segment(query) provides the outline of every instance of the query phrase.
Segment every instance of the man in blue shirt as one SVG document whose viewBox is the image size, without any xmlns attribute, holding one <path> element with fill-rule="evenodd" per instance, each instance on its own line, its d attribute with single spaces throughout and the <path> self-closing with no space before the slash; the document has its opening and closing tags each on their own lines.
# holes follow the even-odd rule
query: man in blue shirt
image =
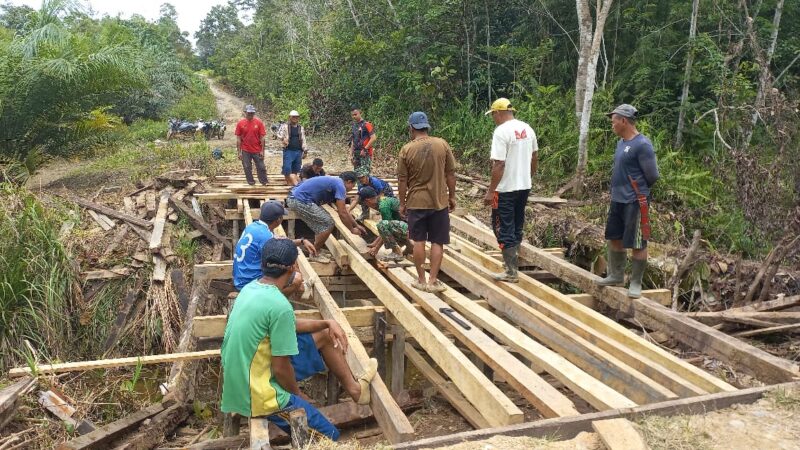
<svg viewBox="0 0 800 450">
<path fill-rule="evenodd" d="M 350 230 L 353 234 L 362 235 L 366 233 L 365 229 L 357 223 L 347 210 L 345 205 L 346 193 L 355 186 L 357 178 L 355 172 L 348 171 L 336 176 L 321 176 L 306 180 L 292 189 L 287 200 L 287 206 L 294 211 L 298 216 L 315 234 L 314 248 L 319 249 L 323 248 L 335 225 L 332 217 L 321 205 L 334 204 L 340 219 Z M 328 262 L 321 259 L 320 262 Z"/>
<path fill-rule="evenodd" d="M 632 268 L 628 293 L 629 297 L 637 298 L 641 296 L 643 274 L 646 268 L 647 256 L 647 242 L 650 232 L 648 210 L 651 188 L 659 177 L 655 154 L 651 141 L 646 137 L 639 133 L 635 126 L 637 110 L 631 105 L 623 104 L 607 114 L 611 119 L 613 133 L 621 138 L 618 142 L 615 151 L 611 182 L 611 200 L 605 232 L 605 237 L 608 241 L 608 263 L 607 276 L 595 282 L 601 286 L 624 286 L 624 273 L 627 262 L 627 249 L 632 249 Z"/>
<path fill-rule="evenodd" d="M 361 168 L 355 172 L 358 177 L 357 189 L 360 193 L 361 188 L 366 187 L 371 187 L 380 195 L 387 197 L 395 197 L 391 184 L 375 176 L 370 176 L 369 172 L 363 168 Z M 358 220 L 363 220 L 368 218 L 369 212 L 369 207 L 363 203 L 357 194 L 352 200 L 349 210 L 351 213 L 359 203 L 362 207 L 362 212 Z"/>
<path fill-rule="evenodd" d="M 233 279 L 235 288 L 239 291 L 248 283 L 262 277 L 261 263 L 262 259 L 262 250 L 267 241 L 273 238 L 272 230 L 281 225 L 285 211 L 284 207 L 277 201 L 268 201 L 262 205 L 260 213 L 260 220 L 254 221 L 244 229 L 240 238 L 236 245 L 233 258 Z M 298 247 L 302 245 L 311 255 L 316 255 L 317 251 L 313 244 L 305 239 L 297 239 L 293 241 Z"/>
</svg>

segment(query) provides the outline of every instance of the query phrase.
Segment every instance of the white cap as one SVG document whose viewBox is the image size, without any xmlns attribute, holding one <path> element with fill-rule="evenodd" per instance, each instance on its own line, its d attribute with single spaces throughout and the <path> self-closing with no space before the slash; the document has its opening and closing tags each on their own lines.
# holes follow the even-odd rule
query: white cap
<svg viewBox="0 0 800 450">
<path fill-rule="evenodd" d="M 291 112 L 290 110 L 289 117 L 297 116 L 298 118 L 300 115 L 297 110 L 292 110 Z"/>
</svg>

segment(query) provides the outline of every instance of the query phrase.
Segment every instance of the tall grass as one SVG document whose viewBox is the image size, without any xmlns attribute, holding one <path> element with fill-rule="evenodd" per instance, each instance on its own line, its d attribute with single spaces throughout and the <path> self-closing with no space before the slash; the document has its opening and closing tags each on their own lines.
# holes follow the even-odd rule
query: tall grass
<svg viewBox="0 0 800 450">
<path fill-rule="evenodd" d="M 0 211 L 0 371 L 4 371 L 11 365 L 19 364 L 25 360 L 26 339 L 41 353 L 42 358 L 59 358 L 70 344 L 73 334 L 71 325 L 80 295 L 77 272 L 59 238 L 60 223 L 55 212 L 44 206 L 27 190 L 7 184 L 0 184 L 0 197 L 3 207 Z"/>
</svg>

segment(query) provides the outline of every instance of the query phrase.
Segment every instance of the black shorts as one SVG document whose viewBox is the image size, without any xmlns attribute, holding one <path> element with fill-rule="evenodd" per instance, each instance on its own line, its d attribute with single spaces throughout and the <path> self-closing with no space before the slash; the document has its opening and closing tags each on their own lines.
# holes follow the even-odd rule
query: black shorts
<svg viewBox="0 0 800 450">
<path fill-rule="evenodd" d="M 428 209 L 408 209 L 408 223 L 409 237 L 412 241 L 429 242 L 436 244 L 446 245 L 450 243 L 449 236 L 450 230 L 449 209 L 445 208 L 440 210 Z"/>
<path fill-rule="evenodd" d="M 623 248 L 630 249 L 645 249 L 647 245 L 647 241 L 643 238 L 641 230 L 641 212 L 638 202 L 630 203 L 625 203 L 611 202 L 609 209 L 605 232 L 605 240 L 621 240 L 623 244 Z"/>
</svg>

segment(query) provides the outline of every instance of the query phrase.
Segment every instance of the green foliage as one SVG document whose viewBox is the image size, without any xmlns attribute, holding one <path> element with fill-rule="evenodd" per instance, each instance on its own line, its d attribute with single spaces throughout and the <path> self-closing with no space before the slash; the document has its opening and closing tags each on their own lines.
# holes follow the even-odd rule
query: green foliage
<svg viewBox="0 0 800 450">
<path fill-rule="evenodd" d="M 190 89 L 179 99 L 175 105 L 171 107 L 168 113 L 169 117 L 181 118 L 193 121 L 199 119 L 210 120 L 217 117 L 216 101 L 206 82 L 198 77 L 193 77 Z"/>
<path fill-rule="evenodd" d="M 199 169 L 208 175 L 214 175 L 216 169 L 211 153 L 211 147 L 203 141 L 184 144 L 174 141 L 157 145 L 151 142 L 144 145 L 128 146 L 114 149 L 93 159 L 89 165 L 76 171 L 69 176 L 82 177 L 89 177 L 95 174 L 101 174 L 108 177 L 117 176 L 124 176 L 135 182 L 149 179 L 162 172 L 168 167 L 178 167 L 188 169 Z"/>
<path fill-rule="evenodd" d="M 73 312 L 75 308 L 76 293 L 80 292 L 77 273 L 66 250 L 59 241 L 59 212 L 51 206 L 46 207 L 26 190 L 6 184 L 0 184 L 0 200 L 4 206 L 0 212 L 0 372 L 26 359 L 24 353 L 26 339 L 47 358 L 57 358 L 69 349 L 72 334 Z"/>
</svg>

